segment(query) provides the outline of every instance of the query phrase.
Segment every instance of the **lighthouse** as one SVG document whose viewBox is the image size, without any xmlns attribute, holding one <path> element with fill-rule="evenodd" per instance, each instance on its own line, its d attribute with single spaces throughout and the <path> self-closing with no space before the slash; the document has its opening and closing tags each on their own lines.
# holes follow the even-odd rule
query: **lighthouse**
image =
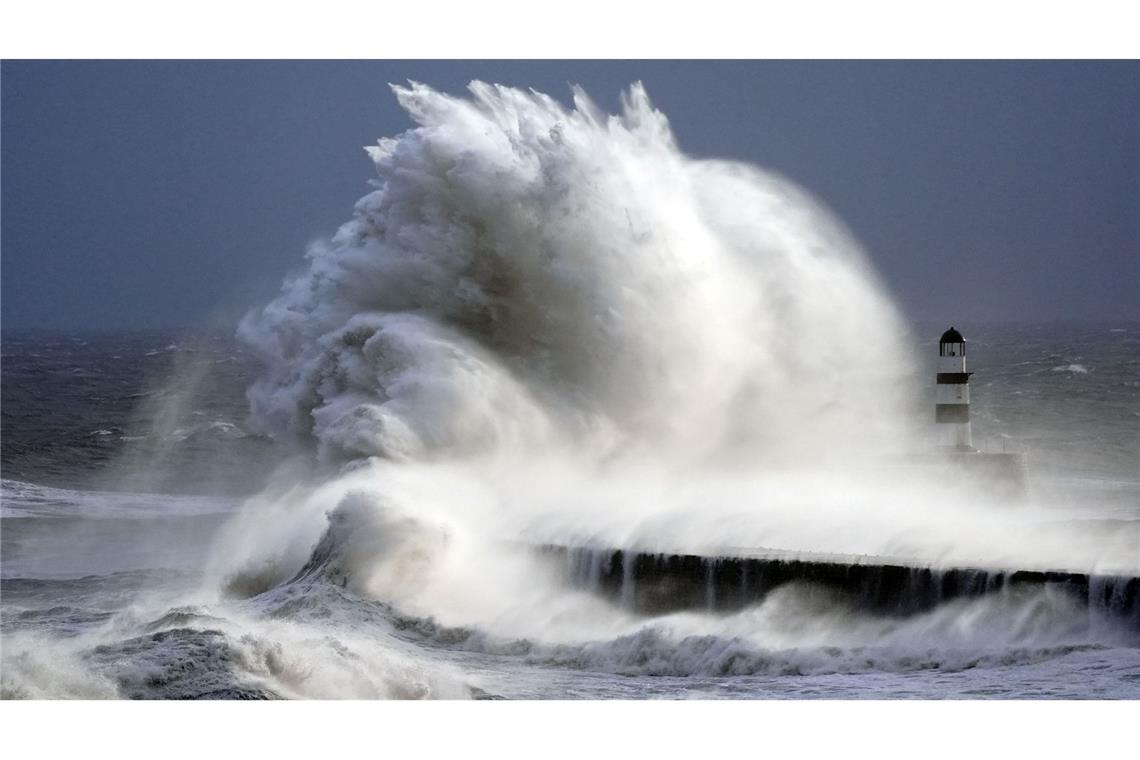
<svg viewBox="0 0 1140 760">
<path fill-rule="evenodd" d="M 935 419 L 941 431 L 941 440 L 944 445 L 958 451 L 973 451 L 969 411 L 969 377 L 971 373 L 966 370 L 966 343 L 963 337 L 954 327 L 950 327 L 939 339 L 939 360 L 936 378 L 937 385 Z"/>
</svg>

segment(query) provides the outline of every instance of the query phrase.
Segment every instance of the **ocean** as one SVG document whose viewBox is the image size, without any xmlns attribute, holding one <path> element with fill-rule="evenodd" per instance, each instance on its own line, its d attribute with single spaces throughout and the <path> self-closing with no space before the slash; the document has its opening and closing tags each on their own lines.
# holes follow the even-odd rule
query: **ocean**
<svg viewBox="0 0 1140 760">
<path fill-rule="evenodd" d="M 965 453 L 946 451 L 935 415 L 936 373 L 963 374 L 937 365 L 944 324 L 910 324 L 844 224 L 791 180 L 745 163 L 687 157 L 639 83 L 623 94 L 621 113 L 607 116 L 577 88 L 571 108 L 538 93 L 475 82 L 458 98 L 415 83 L 392 90 L 416 126 L 369 148 L 377 178 L 336 234 L 311 244 L 276 296 L 221 331 L 3 332 L 0 515 L 0 692 L 5 698 L 272 699 L 276 698 L 683 699 L 1135 698 L 1140 695 L 1140 439 L 1140 324 L 956 324 L 965 339 L 973 446 L 1006 459 Z M 728 578 L 716 558 L 760 556 L 802 568 L 826 559 L 829 571 Z M 616 550 L 651 558 L 682 557 L 699 573 L 675 580 L 615 567 Z M 898 578 L 942 580 L 916 605 L 875 574 L 853 590 L 868 566 L 896 568 Z M 970 468 L 993 461 L 1024 463 L 1024 488 L 1007 488 Z M 966 569 L 965 594 L 944 592 L 955 570 Z M 566 565 L 573 556 L 590 557 L 582 574 Z M 1083 578 L 1084 595 L 1057 578 Z M 640 605 L 650 584 L 661 605 Z"/>
<path fill-rule="evenodd" d="M 954 601 L 913 617 L 874 616 L 804 588 L 786 588 L 751 607 L 725 614 L 694 610 L 640 616 L 582 591 L 535 577 L 533 593 L 481 620 L 452 599 L 439 604 L 446 621 L 425 606 L 346 587 L 336 574 L 287 568 L 280 583 L 221 595 L 210 573 L 225 532 L 245 510 L 271 510 L 258 495 L 283 475 L 284 445 L 250 430 L 246 390 L 258 366 L 246 347 L 224 333 L 28 331 L 3 333 L 3 469 L 0 565 L 0 640 L 4 698 L 419 698 L 1036 699 L 1140 697 L 1140 631 L 1092 619 L 1089 612 L 1047 592 Z M 1140 405 L 1140 323 L 1088 325 L 972 325 L 963 329 L 971 343 L 975 440 L 1024 447 L 1030 467 L 1030 491 L 1045 513 L 1069 519 L 1076 513 L 1135 543 L 1140 519 L 1140 475 L 1136 466 Z M 507 583 L 484 560 L 471 560 L 469 569 L 490 584 Z M 934 326 L 914 329 L 916 355 L 929 355 Z M 480 586 L 479 578 L 459 585 L 459 594 Z"/>
</svg>

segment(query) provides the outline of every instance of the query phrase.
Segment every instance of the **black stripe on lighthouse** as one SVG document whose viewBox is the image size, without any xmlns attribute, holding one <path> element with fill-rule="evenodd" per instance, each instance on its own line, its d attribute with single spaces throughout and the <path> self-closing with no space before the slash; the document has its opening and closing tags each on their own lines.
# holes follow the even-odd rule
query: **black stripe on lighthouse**
<svg viewBox="0 0 1140 760">
<path fill-rule="evenodd" d="M 945 373 L 939 372 L 936 376 L 936 380 L 937 384 L 968 384 L 970 376 L 973 372 Z"/>
<path fill-rule="evenodd" d="M 936 423 L 965 423 L 969 422 L 969 404 L 961 403 L 963 404 L 936 404 Z"/>
</svg>

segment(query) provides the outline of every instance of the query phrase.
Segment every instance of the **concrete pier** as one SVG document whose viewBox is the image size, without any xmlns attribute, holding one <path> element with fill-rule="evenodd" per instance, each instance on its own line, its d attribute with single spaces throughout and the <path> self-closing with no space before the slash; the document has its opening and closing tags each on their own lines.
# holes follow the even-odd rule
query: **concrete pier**
<svg viewBox="0 0 1140 760">
<path fill-rule="evenodd" d="M 686 609 L 730 611 L 761 600 L 775 588 L 793 581 L 807 582 L 843 595 L 859 608 L 882 615 L 901 616 L 925 611 L 952 599 L 998 593 L 1026 587 L 1046 587 L 1068 595 L 1091 609 L 1122 620 L 1140 633 L 1140 576 L 1096 575 L 1059 571 L 927 567 L 894 560 L 870 561 L 826 555 L 709 557 L 684 554 L 654 554 L 610 549 L 546 545 L 540 551 L 560 561 L 569 581 L 636 611 L 656 614 Z"/>
</svg>

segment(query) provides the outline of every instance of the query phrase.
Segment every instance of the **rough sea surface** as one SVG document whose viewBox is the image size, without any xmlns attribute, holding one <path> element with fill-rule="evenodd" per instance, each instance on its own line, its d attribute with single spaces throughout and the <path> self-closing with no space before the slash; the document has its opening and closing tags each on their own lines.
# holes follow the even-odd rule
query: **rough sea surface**
<svg viewBox="0 0 1140 760">
<path fill-rule="evenodd" d="M 653 617 L 638 615 L 534 570 L 531 593 L 489 615 L 435 614 L 431 599 L 447 610 L 463 609 L 473 589 L 505 583 L 492 565 L 454 561 L 466 577 L 455 592 L 408 605 L 408 589 L 437 570 L 431 540 L 416 538 L 416 552 L 402 552 L 367 590 L 347 581 L 360 563 L 354 553 L 387 552 L 386 544 L 353 544 L 362 520 L 381 519 L 343 505 L 298 548 L 295 563 L 218 578 L 210 573 L 233 547 L 223 537 L 247 511 L 274 508 L 259 492 L 299 480 L 314 456 L 252 431 L 245 392 L 258 370 L 254 361 L 230 335 L 145 332 L 94 333 L 3 332 L 0 551 L 0 682 L 3 698 L 720 698 L 741 699 L 1140 698 L 1140 632 L 1086 610 L 1063 593 L 1042 589 L 952 601 L 915 616 L 874 615 L 821 590 L 790 583 L 749 608 L 725 614 L 694 610 Z M 1017 446 L 1028 455 L 1030 497 L 1064 523 L 1091 524 L 1127 543 L 1140 533 L 1140 323 L 1085 325 L 958 325 L 970 342 L 975 441 L 991 450 Z M 943 326 L 914 326 L 914 353 L 922 366 L 922 404 L 933 403 L 933 343 Z M 376 532 L 387 537 L 407 527 L 395 519 Z M 272 519 L 252 522 L 263 533 L 280 524 Z M 261 533 L 245 532 L 242 545 L 261 541 Z M 503 555 L 527 549 L 504 545 Z"/>
</svg>

